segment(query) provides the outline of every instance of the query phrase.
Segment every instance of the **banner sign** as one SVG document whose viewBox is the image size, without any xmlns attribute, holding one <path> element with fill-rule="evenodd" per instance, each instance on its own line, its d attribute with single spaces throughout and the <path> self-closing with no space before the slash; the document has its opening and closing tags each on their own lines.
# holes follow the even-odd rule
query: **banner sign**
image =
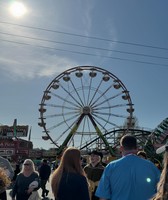
<svg viewBox="0 0 168 200">
<path fill-rule="evenodd" d="M 16 128 L 15 132 L 16 130 L 16 135 L 14 135 L 14 126 L 11 126 L 3 125 L 1 126 L 0 127 L 0 137 L 27 137 L 28 133 L 28 125 L 24 126 L 26 125 L 16 126 Z"/>
</svg>

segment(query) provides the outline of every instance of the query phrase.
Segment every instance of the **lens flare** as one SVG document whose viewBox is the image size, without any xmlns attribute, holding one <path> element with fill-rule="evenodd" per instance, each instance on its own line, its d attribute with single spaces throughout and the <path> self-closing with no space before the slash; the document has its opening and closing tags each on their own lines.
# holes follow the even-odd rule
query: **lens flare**
<svg viewBox="0 0 168 200">
<path fill-rule="evenodd" d="M 145 180 L 149 183 L 152 181 L 150 180 L 152 179 L 148 178 Z"/>
</svg>

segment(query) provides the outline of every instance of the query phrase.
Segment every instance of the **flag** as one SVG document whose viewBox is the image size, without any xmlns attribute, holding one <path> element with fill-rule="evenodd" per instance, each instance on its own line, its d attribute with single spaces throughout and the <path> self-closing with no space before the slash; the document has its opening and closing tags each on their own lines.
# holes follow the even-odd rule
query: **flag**
<svg viewBox="0 0 168 200">
<path fill-rule="evenodd" d="M 14 119 L 13 128 L 13 133 L 14 137 L 17 137 L 17 119 Z"/>
<path fill-rule="evenodd" d="M 32 127 L 30 127 L 29 134 L 28 142 L 29 141 L 31 140 L 31 131 Z"/>
</svg>

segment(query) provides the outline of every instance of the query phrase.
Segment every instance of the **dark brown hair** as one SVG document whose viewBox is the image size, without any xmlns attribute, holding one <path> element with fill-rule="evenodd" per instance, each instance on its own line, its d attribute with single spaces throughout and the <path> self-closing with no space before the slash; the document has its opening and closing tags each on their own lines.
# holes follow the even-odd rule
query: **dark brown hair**
<svg viewBox="0 0 168 200">
<path fill-rule="evenodd" d="M 64 152 L 61 158 L 61 159 L 60 163 L 58 167 L 53 173 L 51 180 L 51 185 L 54 196 L 57 197 L 57 196 L 59 185 L 63 172 L 65 172 L 69 173 L 69 172 L 81 174 L 81 175 L 85 176 L 85 173 L 82 167 L 80 162 L 81 158 L 81 154 L 79 149 L 72 147 L 68 147 Z"/>
<path fill-rule="evenodd" d="M 128 135 L 123 136 L 120 141 L 120 145 L 123 146 L 125 150 L 132 150 L 137 148 L 137 142 L 135 137 L 131 135 L 130 135 L 126 134 Z"/>
</svg>

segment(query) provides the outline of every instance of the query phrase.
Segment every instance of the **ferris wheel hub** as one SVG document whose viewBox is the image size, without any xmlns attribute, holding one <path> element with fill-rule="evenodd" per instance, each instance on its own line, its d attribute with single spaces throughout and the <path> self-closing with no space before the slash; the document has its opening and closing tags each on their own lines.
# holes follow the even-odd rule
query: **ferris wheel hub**
<svg viewBox="0 0 168 200">
<path fill-rule="evenodd" d="M 84 106 L 82 109 L 82 113 L 86 115 L 89 114 L 91 114 L 91 110 L 90 106 Z"/>
</svg>

